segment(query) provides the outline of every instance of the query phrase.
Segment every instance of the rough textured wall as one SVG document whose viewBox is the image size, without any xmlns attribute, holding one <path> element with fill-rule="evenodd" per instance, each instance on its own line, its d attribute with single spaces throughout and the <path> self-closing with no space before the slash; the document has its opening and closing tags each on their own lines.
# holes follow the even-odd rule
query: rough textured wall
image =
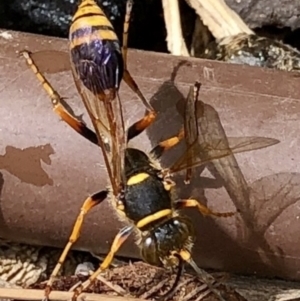
<svg viewBox="0 0 300 301">
<path fill-rule="evenodd" d="M 272 25 L 280 27 L 290 27 L 293 29 L 300 27 L 300 1 L 294 0 L 224 0 L 228 5 L 237 12 L 250 27 L 259 27 L 267 25 Z"/>
</svg>

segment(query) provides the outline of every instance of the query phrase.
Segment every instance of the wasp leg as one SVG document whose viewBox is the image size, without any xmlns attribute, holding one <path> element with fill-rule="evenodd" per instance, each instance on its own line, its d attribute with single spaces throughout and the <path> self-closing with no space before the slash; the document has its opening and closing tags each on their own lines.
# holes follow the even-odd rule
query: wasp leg
<svg viewBox="0 0 300 301">
<path fill-rule="evenodd" d="M 127 226 L 123 228 L 122 228 L 116 236 L 113 242 L 109 252 L 100 266 L 89 278 L 88 280 L 81 284 L 74 290 L 74 294 L 72 300 L 77 300 L 77 297 L 94 282 L 100 273 L 104 270 L 108 268 L 112 261 L 117 251 L 119 250 L 122 245 L 128 238 L 133 231 L 133 227 L 131 226 Z"/>
<path fill-rule="evenodd" d="M 127 0 L 126 5 L 126 10 L 124 23 L 123 30 L 123 38 L 122 53 L 124 64 L 124 69 L 127 70 L 127 59 L 128 41 L 128 34 L 129 30 L 130 20 L 133 4 L 133 0 Z"/>
<path fill-rule="evenodd" d="M 167 139 L 161 142 L 150 151 L 150 154 L 156 158 L 160 158 L 164 152 L 168 150 L 178 144 L 185 136 L 184 129 L 182 128 L 177 135 Z"/>
<path fill-rule="evenodd" d="M 123 79 L 126 83 L 139 97 L 145 106 L 149 111 L 154 111 L 154 110 L 150 104 L 145 98 L 135 81 L 132 77 L 130 73 L 127 68 L 127 61 L 128 39 L 128 35 L 130 20 L 131 13 L 133 4 L 133 0 L 127 0 L 126 7 L 126 11 L 124 24 L 123 31 L 123 36 L 122 55 L 124 64 Z"/>
<path fill-rule="evenodd" d="M 146 99 L 142 93 L 134 79 L 133 79 L 131 75 L 127 69 L 124 69 L 123 75 L 123 79 L 126 83 L 132 90 L 134 92 L 137 94 L 147 109 L 149 111 L 150 111 L 154 112 L 154 108 L 151 105 Z"/>
<path fill-rule="evenodd" d="M 108 194 L 108 190 L 104 190 L 94 194 L 86 199 L 80 210 L 80 212 L 76 220 L 71 234 L 69 238 L 68 242 L 63 251 L 50 277 L 47 283 L 45 290 L 45 300 L 48 300 L 49 294 L 50 294 L 52 285 L 62 265 L 66 258 L 69 251 L 74 243 L 78 240 L 84 219 L 86 214 L 94 207 L 99 204 L 104 200 L 105 200 Z"/>
<path fill-rule="evenodd" d="M 53 107 L 53 111 L 59 116 L 70 126 L 77 132 L 85 138 L 93 143 L 98 145 L 97 135 L 90 129 L 81 121 L 68 112 L 67 108 L 63 104 L 63 98 L 59 94 L 52 86 L 42 73 L 39 70 L 37 66 L 34 62 L 30 55 L 30 52 L 26 51 L 20 52 L 26 60 L 27 64 L 32 70 L 35 74 L 38 79 L 41 83 L 44 89 L 49 96 Z"/>
<path fill-rule="evenodd" d="M 139 135 L 141 133 L 148 127 L 153 123 L 156 117 L 156 113 L 153 111 L 148 111 L 144 117 L 129 127 L 127 133 L 127 139 L 128 141 Z"/>
<path fill-rule="evenodd" d="M 175 202 L 175 205 L 176 209 L 180 209 L 184 208 L 193 207 L 198 209 L 202 215 L 206 216 L 209 215 L 220 217 L 229 217 L 233 216 L 236 212 L 225 212 L 221 213 L 219 212 L 215 212 L 210 209 L 198 201 L 194 199 L 185 199 L 183 200 L 179 200 Z"/>
</svg>

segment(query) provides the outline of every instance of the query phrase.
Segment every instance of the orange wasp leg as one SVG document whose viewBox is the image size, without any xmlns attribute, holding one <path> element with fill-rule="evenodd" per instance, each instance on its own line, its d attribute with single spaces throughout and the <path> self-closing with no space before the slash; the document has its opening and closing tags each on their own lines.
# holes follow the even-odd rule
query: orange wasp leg
<svg viewBox="0 0 300 301">
<path fill-rule="evenodd" d="M 98 145 L 98 139 L 96 134 L 90 129 L 81 121 L 76 118 L 71 114 L 68 111 L 62 103 L 63 98 L 59 94 L 52 86 L 45 77 L 39 70 L 37 66 L 34 62 L 30 55 L 30 52 L 26 51 L 22 51 L 21 53 L 26 60 L 27 64 L 32 70 L 38 79 L 41 83 L 44 89 L 49 96 L 53 107 L 53 111 L 59 116 L 61 117 L 64 122 L 65 122 L 81 135 L 93 143 Z"/>
<path fill-rule="evenodd" d="M 123 40 L 122 53 L 124 65 L 124 69 L 127 70 L 127 59 L 128 41 L 128 37 L 130 18 L 131 14 L 133 5 L 133 0 L 127 0 L 126 6 L 126 10 L 124 23 L 123 30 Z"/>
<path fill-rule="evenodd" d="M 127 68 L 127 59 L 128 41 L 128 37 L 130 18 L 133 4 L 133 0 L 127 0 L 126 7 L 126 11 L 124 24 L 123 31 L 123 39 L 122 52 L 123 60 L 124 64 L 123 79 L 126 83 L 132 90 L 132 91 L 136 93 L 142 101 L 146 108 L 154 114 L 154 110 L 152 106 L 150 104 L 145 98 L 135 81 L 132 77 L 130 73 Z"/>
<path fill-rule="evenodd" d="M 112 244 L 109 252 L 100 266 L 90 277 L 88 277 L 90 278 L 80 285 L 74 290 L 74 294 L 72 300 L 77 300 L 77 297 L 94 282 L 101 272 L 108 268 L 117 252 L 123 244 L 126 241 L 133 231 L 133 227 L 131 226 L 127 226 L 123 228 L 122 228 L 116 236 Z"/>
<path fill-rule="evenodd" d="M 200 213 L 205 216 L 212 215 L 212 216 L 223 217 L 229 217 L 233 216 L 236 212 L 224 212 L 222 213 L 213 211 L 195 199 L 185 199 L 183 200 L 179 200 L 175 202 L 175 207 L 178 211 L 178 209 L 188 208 L 190 207 L 197 208 Z"/>
<path fill-rule="evenodd" d="M 156 117 L 156 113 L 153 111 L 148 111 L 144 117 L 129 127 L 127 133 L 127 139 L 128 141 L 139 135 L 141 133 L 148 127 L 153 123 Z"/>
<path fill-rule="evenodd" d="M 99 204 L 104 200 L 105 200 L 109 192 L 105 190 L 94 194 L 86 199 L 81 208 L 76 220 L 71 234 L 69 238 L 68 242 L 63 251 L 47 283 L 45 290 L 45 298 L 47 301 L 50 293 L 52 285 L 67 256 L 67 255 L 73 244 L 77 241 L 80 236 L 80 233 L 84 219 L 87 213 L 94 207 Z"/>
<path fill-rule="evenodd" d="M 176 145 L 185 137 L 185 133 L 183 128 L 182 128 L 177 135 L 162 141 L 150 151 L 150 154 L 156 158 L 157 158 L 161 157 L 164 152 L 170 149 Z"/>
</svg>

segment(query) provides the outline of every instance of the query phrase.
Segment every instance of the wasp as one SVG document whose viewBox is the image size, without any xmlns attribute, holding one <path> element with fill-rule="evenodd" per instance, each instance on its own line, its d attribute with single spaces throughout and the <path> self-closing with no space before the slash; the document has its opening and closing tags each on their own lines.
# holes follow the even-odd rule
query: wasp
<svg viewBox="0 0 300 301">
<path fill-rule="evenodd" d="M 103 110 L 102 105 L 116 98 L 122 79 L 136 93 L 145 106 L 148 112 L 147 117 L 143 122 L 152 123 L 156 117 L 156 113 L 150 104 L 146 99 L 133 78 L 127 68 L 127 52 L 128 34 L 131 12 L 133 4 L 132 0 L 127 0 L 125 18 L 123 32 L 123 43 L 122 47 L 111 22 L 109 20 L 99 5 L 93 0 L 82 0 L 75 13 L 72 20 L 69 32 L 69 48 L 72 72 L 76 87 L 81 93 L 85 93 L 87 98 L 91 97 L 88 93 L 95 93 L 100 100 L 98 108 L 89 108 L 87 102 L 84 103 L 88 111 L 95 110 Z M 35 64 L 31 63 L 31 57 L 36 57 L 46 51 L 31 54 L 30 52 L 25 50 L 21 52 L 34 72 L 48 95 L 50 96 L 54 112 L 76 131 L 94 144 L 99 144 L 97 135 L 80 120 L 72 114 L 63 99 L 51 86 L 45 77 L 41 75 Z M 133 137 L 139 134 L 139 127 L 143 125 L 137 124 L 135 133 L 134 128 L 128 133 L 129 137 Z M 103 125 L 101 131 L 108 132 Z M 80 87 L 81 82 L 87 90 Z M 66 70 L 63 66 L 61 70 Z"/>
<path fill-rule="evenodd" d="M 211 277 L 198 267 L 192 258 L 192 248 L 195 241 L 195 235 L 192 223 L 180 210 L 184 208 L 195 208 L 204 215 L 223 217 L 233 216 L 236 212 L 214 212 L 195 199 L 179 199 L 176 193 L 176 186 L 171 177 L 173 173 L 188 169 L 188 179 L 190 175 L 190 168 L 231 154 L 252 149 L 251 145 L 220 150 L 206 160 L 193 160 L 198 140 L 196 103 L 198 99 L 200 85 L 197 81 L 190 89 L 186 104 L 186 113 L 189 117 L 177 135 L 161 142 L 148 153 L 136 148 L 128 147 L 128 142 L 149 127 L 154 121 L 157 114 L 141 92 L 126 67 L 127 37 L 132 1 L 127 1 L 122 48 L 111 24 L 100 7 L 92 0 L 82 0 L 72 20 L 69 36 L 69 50 L 73 79 L 93 125 L 94 131 L 70 113 L 63 104 L 63 99 L 39 70 L 30 53 L 24 50 L 22 54 L 52 100 L 54 111 L 75 130 L 87 139 L 101 148 L 109 178 L 109 183 L 107 188 L 88 197 L 83 203 L 68 241 L 47 283 L 45 291 L 45 299 L 49 298 L 52 285 L 71 247 L 78 239 L 85 216 L 93 208 L 107 199 L 119 217 L 126 225 L 114 238 L 109 252 L 99 267 L 86 281 L 75 288 L 73 297 L 74 301 L 86 289 L 90 286 L 101 272 L 109 267 L 115 255 L 131 234 L 136 233 L 136 243 L 140 250 L 142 258 L 150 264 L 178 270 L 174 285 L 164 297 L 170 296 L 174 291 L 184 267 L 184 263 L 190 264 L 216 294 L 223 300 L 222 296 L 211 286 Z M 122 78 L 140 98 L 147 109 L 145 116 L 125 130 L 122 105 L 118 92 Z M 162 168 L 159 162 L 160 156 L 185 138 L 189 147 L 185 154 L 169 168 Z M 253 142 L 258 148 L 274 144 L 275 139 L 258 138 Z"/>
</svg>

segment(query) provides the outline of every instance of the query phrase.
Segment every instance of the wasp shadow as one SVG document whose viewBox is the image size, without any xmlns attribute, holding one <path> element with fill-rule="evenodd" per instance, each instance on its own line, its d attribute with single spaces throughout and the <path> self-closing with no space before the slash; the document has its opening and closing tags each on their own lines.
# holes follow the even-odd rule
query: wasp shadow
<svg viewBox="0 0 300 301">
<path fill-rule="evenodd" d="M 171 75 L 170 79 L 164 82 L 150 100 L 151 104 L 158 113 L 156 120 L 146 131 L 152 147 L 154 147 L 160 142 L 177 134 L 183 125 L 183 120 L 177 109 L 177 103 L 185 101 L 186 97 L 177 89 L 175 82 L 176 75 L 179 69 L 187 63 L 183 62 L 175 67 Z M 198 166 L 194 172 L 189 185 L 184 185 L 184 175 L 179 173 L 174 174 L 173 179 L 177 184 L 176 189 L 180 198 L 188 198 L 192 195 L 206 205 L 208 201 L 205 194 L 205 189 L 215 189 L 222 188 L 224 184 L 220 177 L 214 179 L 200 176 L 204 169 L 210 164 Z M 201 239 L 201 243 L 209 246 L 213 238 L 218 237 L 216 241 L 222 240 L 228 247 L 228 254 L 230 257 L 230 251 L 237 248 L 236 243 L 217 225 L 213 219 L 202 219 L 198 212 L 191 211 L 190 216 L 198 222 L 197 229 L 210 229 L 210 237 L 214 232 L 214 236 L 207 240 L 205 231 L 197 231 Z M 160 160 L 162 166 L 167 168 L 172 166 L 181 156 L 186 150 L 185 143 L 182 142 L 164 153 Z"/>
<path fill-rule="evenodd" d="M 294 174 L 273 175 L 267 178 L 262 178 L 249 187 L 234 155 L 230 154 L 226 157 L 210 162 L 194 168 L 189 186 L 184 184 L 184 175 L 180 173 L 175 174 L 173 178 L 177 184 L 177 191 L 180 198 L 195 197 L 207 206 L 206 190 L 225 188 L 228 195 L 239 212 L 235 220 L 237 235 L 235 240 L 228 236 L 217 224 L 213 219 L 201 219 L 198 212 L 189 212 L 192 218 L 199 221 L 198 229 L 200 229 L 201 244 L 207 245 L 205 257 L 209 258 L 211 250 L 209 246 L 213 241 L 222 241 L 224 248 L 222 256 L 230 258 L 228 262 L 228 270 L 235 266 L 238 271 L 245 260 L 253 263 L 253 269 L 267 275 L 280 275 L 285 265 L 284 259 L 285 255 L 280 246 L 275 250 L 265 238 L 265 234 L 277 217 L 281 215 L 284 210 L 296 202 L 300 194 L 291 183 L 299 183 L 300 179 Z M 158 113 L 157 120 L 146 131 L 152 147 L 156 146 L 160 142 L 177 134 L 182 126 L 184 121 L 178 110 L 180 103 L 185 102 L 186 98 L 177 88 L 175 82 L 176 75 L 180 67 L 189 64 L 184 61 L 175 67 L 169 80 L 164 82 L 150 100 L 151 104 Z M 160 160 L 163 167 L 171 167 L 177 159 L 181 157 L 186 150 L 184 141 L 166 152 Z M 218 114 L 214 107 L 204 102 L 205 111 L 212 113 L 214 117 L 211 121 L 215 130 L 222 140 L 227 141 L 227 137 Z M 277 193 L 277 198 L 263 198 L 262 193 L 264 187 L 280 187 L 286 192 L 290 189 L 292 197 L 287 197 L 283 194 Z M 200 176 L 206 168 L 213 178 Z M 201 230 L 202 229 L 210 229 L 209 233 Z M 273 210 L 267 210 L 271 204 Z M 274 185 L 277 178 L 278 183 Z"/>
<path fill-rule="evenodd" d="M 46 144 L 44 145 L 30 147 L 22 149 L 11 146 L 6 146 L 4 155 L 0 155 L 0 169 L 5 170 L 11 174 L 19 179 L 22 183 L 26 183 L 41 187 L 47 185 L 53 185 L 53 179 L 51 179 L 47 173 L 43 168 L 42 163 L 49 165 L 51 165 L 51 155 L 55 154 L 54 150 L 50 144 Z"/>
<path fill-rule="evenodd" d="M 175 84 L 176 75 L 179 69 L 184 65 L 189 65 L 185 60 L 175 67 L 169 80 L 163 83 L 151 99 L 151 104 L 158 113 L 156 121 L 147 130 L 147 135 L 151 143 L 152 148 L 160 142 L 177 134 L 182 127 L 184 121 L 181 114 L 179 113 L 179 109 L 186 100 L 186 97 L 178 89 Z M 216 172 L 214 167 L 214 163 L 207 163 L 200 166 L 196 167 L 192 177 L 190 185 L 184 186 L 179 185 L 180 194 L 186 195 L 187 198 L 190 194 L 191 186 L 197 188 L 199 194 L 200 190 L 211 188 L 215 189 L 223 187 L 226 183 L 223 176 Z M 173 163 L 182 156 L 186 149 L 185 141 L 183 141 L 169 150 L 161 157 L 161 162 L 164 167 L 172 167 Z M 199 182 L 199 176 L 205 168 L 206 168 L 212 172 L 215 178 L 203 177 L 202 176 Z M 213 121 L 214 123 L 218 123 L 218 127 L 221 128 L 220 133 L 221 138 L 227 139 L 219 118 L 217 122 Z M 236 159 L 235 162 L 230 165 L 239 170 L 238 171 L 237 177 L 244 178 L 242 173 L 238 166 Z M 233 202 L 240 211 L 240 202 L 243 207 L 243 201 L 238 200 Z M 213 111 L 217 114 L 214 108 L 210 105 L 204 104 L 205 108 Z M 174 176 L 181 181 L 184 179 L 182 174 L 178 174 Z M 230 197 L 237 198 L 232 192 L 233 188 L 229 187 Z M 200 195 L 202 202 L 203 200 L 206 204 L 204 192 Z M 246 181 L 242 179 L 243 186 L 247 186 Z M 232 156 L 227 156 L 234 158 L 233 154 Z"/>
<path fill-rule="evenodd" d="M 292 221 L 296 221 L 295 211 L 293 206 L 300 201 L 300 173 L 286 172 L 282 172 L 260 178 L 249 185 L 249 209 L 253 216 L 251 228 L 247 236 L 248 242 L 248 246 L 263 252 L 262 257 L 264 261 L 268 262 L 268 268 L 272 270 L 274 276 L 279 274 L 283 277 L 291 279 L 298 278 L 299 257 L 290 255 L 293 250 L 295 245 L 299 245 L 300 241 L 295 235 L 298 231 L 298 223 Z M 265 236 L 273 237 L 271 246 L 266 242 Z M 286 264 L 295 268 L 293 272 L 284 268 Z M 283 224 L 288 224 L 288 228 L 284 228 Z M 284 249 L 290 253 L 286 255 Z M 283 213 L 285 216 L 281 216 Z"/>
</svg>

